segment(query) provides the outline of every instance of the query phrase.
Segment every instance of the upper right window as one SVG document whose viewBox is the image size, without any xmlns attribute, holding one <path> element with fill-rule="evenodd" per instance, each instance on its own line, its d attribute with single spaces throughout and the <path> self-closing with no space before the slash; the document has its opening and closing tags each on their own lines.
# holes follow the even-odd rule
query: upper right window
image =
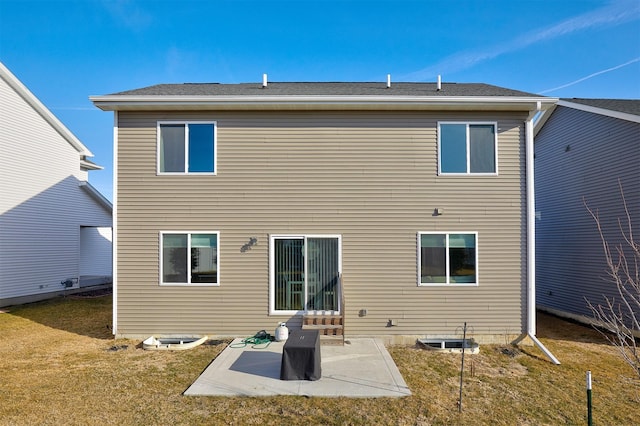
<svg viewBox="0 0 640 426">
<path fill-rule="evenodd" d="M 439 174 L 486 174 L 493 175 L 497 174 L 497 132 L 495 123 L 439 123 L 438 130 L 438 140 Z"/>
<path fill-rule="evenodd" d="M 419 285 L 478 285 L 478 267 L 477 232 L 456 233 L 438 232 L 418 232 L 419 244 L 418 259 Z"/>
</svg>

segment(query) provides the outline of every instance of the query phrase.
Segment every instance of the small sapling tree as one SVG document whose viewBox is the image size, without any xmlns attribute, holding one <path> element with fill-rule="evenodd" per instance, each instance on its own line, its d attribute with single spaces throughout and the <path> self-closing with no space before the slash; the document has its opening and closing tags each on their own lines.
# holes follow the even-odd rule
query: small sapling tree
<svg viewBox="0 0 640 426">
<path fill-rule="evenodd" d="M 626 217 L 618 220 L 619 229 L 623 238 L 622 243 L 612 246 L 605 237 L 598 211 L 590 208 L 584 200 L 585 206 L 595 222 L 602 244 L 607 267 L 607 271 L 611 284 L 615 286 L 617 297 L 604 297 L 604 303 L 594 305 L 587 299 L 587 304 L 592 312 L 597 325 L 603 328 L 602 333 L 609 342 L 616 347 L 623 358 L 633 369 L 640 380 L 640 349 L 638 339 L 640 335 L 640 246 L 634 238 L 631 214 L 629 210 L 621 183 L 619 182 L 621 196 Z"/>
</svg>

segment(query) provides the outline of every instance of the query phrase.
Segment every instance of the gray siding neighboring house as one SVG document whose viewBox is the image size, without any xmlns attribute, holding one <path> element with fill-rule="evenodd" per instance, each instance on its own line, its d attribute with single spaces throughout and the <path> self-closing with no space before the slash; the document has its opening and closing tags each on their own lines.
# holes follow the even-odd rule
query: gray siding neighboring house
<svg viewBox="0 0 640 426">
<path fill-rule="evenodd" d="M 112 208 L 110 202 L 88 183 L 88 171 L 102 168 L 86 159 L 93 154 L 4 66 L 0 63 L 0 172 L 0 307 L 48 298 L 65 291 L 74 291 L 90 276 L 93 283 L 111 283 L 111 242 Z M 66 280 L 72 286 L 61 285 Z M 103 236 L 96 239 L 95 234 Z"/>
<path fill-rule="evenodd" d="M 116 172 L 114 238 L 115 267 L 114 332 L 117 336 L 180 335 L 246 336 L 284 321 L 291 327 L 299 327 L 304 313 L 332 315 L 344 310 L 346 336 L 377 336 L 400 341 L 407 336 L 461 336 L 464 321 L 478 340 L 502 342 L 535 333 L 535 312 L 531 310 L 533 281 L 531 247 L 532 216 L 527 213 L 534 196 L 527 181 L 527 161 L 533 161 L 533 116 L 557 100 L 483 84 L 396 83 L 388 87 L 383 83 L 250 83 L 246 84 L 186 84 L 162 85 L 90 98 L 98 108 L 115 112 Z M 336 277 L 342 277 L 344 306 L 337 295 Z M 440 155 L 458 160 L 454 165 L 439 161 Z M 190 147 L 198 145 L 204 154 L 195 156 Z M 202 148 L 199 137 L 208 132 L 206 147 Z"/>
<path fill-rule="evenodd" d="M 623 186 L 625 196 L 637 242 L 640 228 L 640 100 L 588 99 L 561 99 L 555 108 L 549 110 L 536 125 L 535 155 L 536 207 L 537 212 L 536 235 L 536 250 L 537 303 L 540 308 L 556 314 L 586 322 L 591 321 L 592 315 L 586 300 L 594 304 L 604 304 L 604 296 L 621 301 L 617 291 L 609 277 L 602 244 L 596 226 L 585 205 L 598 212 L 605 236 L 613 251 L 617 245 L 625 246 L 618 220 L 627 228 L 626 219 L 619 183 Z"/>
</svg>

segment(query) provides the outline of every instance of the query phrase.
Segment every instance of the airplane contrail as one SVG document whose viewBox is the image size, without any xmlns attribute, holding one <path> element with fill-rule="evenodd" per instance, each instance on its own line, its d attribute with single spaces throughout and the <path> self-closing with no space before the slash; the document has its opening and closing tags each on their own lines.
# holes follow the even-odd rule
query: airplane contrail
<svg viewBox="0 0 640 426">
<path fill-rule="evenodd" d="M 613 2 L 606 6 L 565 20 L 553 25 L 526 33 L 516 37 L 510 42 L 502 43 L 483 49 L 463 51 L 449 56 L 435 64 L 400 77 L 400 81 L 419 81 L 428 79 L 440 74 L 446 74 L 470 68 L 477 64 L 511 52 L 517 51 L 540 42 L 551 40 L 572 33 L 602 26 L 615 25 L 639 19 L 640 15 L 640 8 L 635 1 L 622 0 Z"/>
<path fill-rule="evenodd" d="M 554 88 L 544 90 L 539 92 L 539 94 L 543 94 L 551 92 L 571 86 L 592 78 L 599 75 L 610 72 L 640 61 L 640 57 L 638 57 L 622 64 L 603 70 L 593 73 L 589 75 L 576 80 Z"/>
</svg>

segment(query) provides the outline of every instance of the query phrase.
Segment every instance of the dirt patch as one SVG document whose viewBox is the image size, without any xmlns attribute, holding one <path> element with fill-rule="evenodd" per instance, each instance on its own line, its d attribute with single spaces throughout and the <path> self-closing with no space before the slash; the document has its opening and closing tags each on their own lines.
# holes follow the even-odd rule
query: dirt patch
<svg viewBox="0 0 640 426">
<path fill-rule="evenodd" d="M 82 299 L 102 297 L 107 295 L 111 295 L 113 293 L 113 289 L 111 287 L 107 288 L 77 293 L 69 296 L 69 298 L 76 299 Z"/>
<path fill-rule="evenodd" d="M 211 339 L 204 342 L 203 345 L 215 346 L 222 345 L 226 345 L 230 342 L 229 341 L 221 340 Z"/>
<path fill-rule="evenodd" d="M 521 352 L 518 348 L 514 347 L 499 347 L 495 349 L 497 350 L 504 355 L 506 355 L 512 358 L 513 358 L 521 354 Z"/>
<path fill-rule="evenodd" d="M 123 350 L 127 350 L 129 346 L 127 345 L 114 345 L 107 349 L 107 351 L 112 352 L 122 351 Z"/>
</svg>

